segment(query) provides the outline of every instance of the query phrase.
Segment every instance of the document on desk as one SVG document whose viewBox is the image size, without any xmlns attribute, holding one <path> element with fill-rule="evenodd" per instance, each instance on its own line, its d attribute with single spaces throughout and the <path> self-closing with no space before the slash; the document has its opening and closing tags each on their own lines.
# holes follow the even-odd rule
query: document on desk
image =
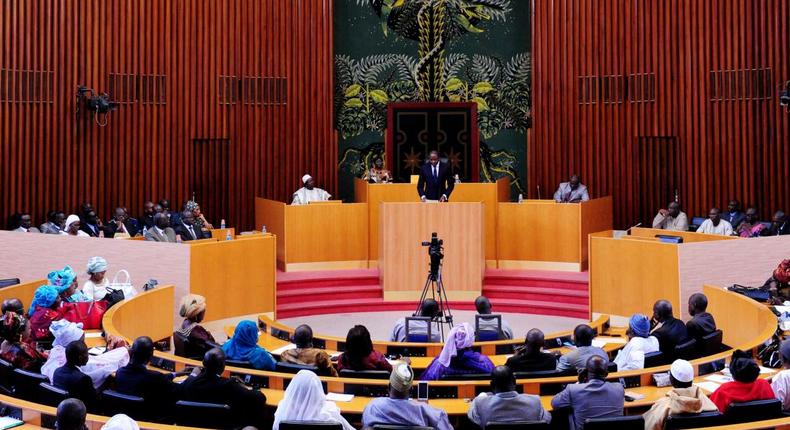
<svg viewBox="0 0 790 430">
<path fill-rule="evenodd" d="M 733 379 L 731 376 L 720 374 L 713 374 L 703 378 L 707 381 L 709 381 L 720 384 L 733 381 Z"/>
<path fill-rule="evenodd" d="M 326 396 L 326 400 L 330 401 L 339 402 L 350 402 L 354 397 L 354 395 L 350 394 L 342 394 L 329 392 Z"/>
<path fill-rule="evenodd" d="M 592 342 L 592 346 L 601 348 L 608 344 L 626 344 L 628 341 L 628 339 L 621 337 L 595 337 Z"/>
<path fill-rule="evenodd" d="M 699 382 L 701 383 L 696 383 L 695 385 L 709 393 L 713 393 L 717 389 L 719 388 L 720 384 L 713 382 Z"/>
<path fill-rule="evenodd" d="M 271 351 L 269 352 L 273 355 L 280 355 L 284 352 L 288 350 L 295 349 L 296 345 L 292 343 L 291 343 Z"/>
</svg>

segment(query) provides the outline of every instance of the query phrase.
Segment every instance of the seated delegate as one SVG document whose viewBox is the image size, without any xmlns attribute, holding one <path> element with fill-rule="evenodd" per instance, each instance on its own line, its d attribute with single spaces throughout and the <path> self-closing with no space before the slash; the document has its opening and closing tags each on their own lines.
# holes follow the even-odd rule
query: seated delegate
<svg viewBox="0 0 790 430">
<path fill-rule="evenodd" d="M 716 411 L 717 407 L 704 393 L 699 387 L 693 385 L 694 369 L 688 361 L 682 360 L 675 360 L 672 364 L 670 370 L 670 381 L 673 388 L 666 395 L 655 402 L 649 411 L 643 415 L 646 430 L 663 430 L 667 417 L 684 414 L 698 414 L 704 412 Z"/>
<path fill-rule="evenodd" d="M 652 226 L 655 229 L 661 229 L 673 231 L 688 231 L 688 219 L 686 214 L 681 211 L 680 204 L 677 202 L 671 202 L 666 209 L 660 209 L 658 213 L 653 219 Z"/>
<path fill-rule="evenodd" d="M 585 369 L 586 364 L 590 357 L 595 356 L 604 357 L 605 360 L 608 355 L 604 350 L 598 347 L 592 346 L 592 342 L 595 336 L 595 332 L 589 325 L 581 324 L 574 329 L 573 340 L 575 347 L 573 350 L 561 356 L 558 361 L 556 369 L 561 372 L 578 371 Z"/>
<path fill-rule="evenodd" d="M 651 335 L 655 336 L 659 342 L 659 348 L 666 357 L 673 358 L 675 347 L 688 339 L 688 334 L 686 326 L 682 321 L 674 317 L 671 303 L 666 300 L 660 300 L 654 303 Z"/>
<path fill-rule="evenodd" d="M 287 421 L 306 421 L 330 423 L 338 423 L 342 425 L 344 430 L 355 430 L 341 414 L 339 409 L 335 403 L 327 400 L 320 380 L 316 374 L 307 370 L 300 370 L 292 380 L 286 389 L 283 398 L 278 405 L 274 415 L 274 421 L 273 430 L 279 430 L 281 423 Z"/>
<path fill-rule="evenodd" d="M 657 351 L 659 351 L 659 343 L 658 339 L 650 335 L 650 322 L 646 316 L 641 314 L 634 314 L 630 319 L 628 328 L 626 334 L 629 340 L 622 350 L 620 350 L 613 361 L 617 364 L 617 371 L 644 369 L 645 354 Z"/>
<path fill-rule="evenodd" d="M 67 360 L 65 364 L 57 369 L 52 376 L 52 385 L 68 392 L 70 396 L 81 400 L 85 405 L 89 411 L 97 411 L 99 397 L 97 392 L 90 377 L 82 372 L 79 367 L 87 364 L 89 358 L 88 349 L 84 342 L 80 340 L 75 340 L 68 344 L 65 350 Z"/>
<path fill-rule="evenodd" d="M 729 222 L 721 218 L 720 208 L 711 208 L 708 217 L 697 229 L 697 233 L 731 236 L 733 233 L 733 227 Z"/>
<path fill-rule="evenodd" d="M 560 183 L 553 196 L 555 201 L 559 203 L 575 203 L 587 201 L 589 200 L 589 196 L 586 185 L 581 184 L 580 176 L 575 174 L 570 177 L 569 181 Z"/>
<path fill-rule="evenodd" d="M 489 299 L 484 296 L 479 296 L 475 301 L 475 305 L 477 312 L 477 314 L 483 316 L 492 314 L 492 305 Z M 512 339 L 513 337 L 513 331 L 511 327 L 505 319 L 501 317 L 501 325 L 499 335 L 499 340 Z M 482 319 L 481 317 L 479 324 L 479 330 L 484 331 L 489 330 L 493 331 L 497 329 L 496 324 L 498 319 Z"/>
<path fill-rule="evenodd" d="M 557 366 L 557 356 L 551 353 L 542 351 L 545 344 L 545 337 L 543 332 L 538 329 L 534 328 L 529 331 L 525 337 L 525 344 L 520 348 L 516 350 L 515 354 L 507 359 L 506 365 L 514 372 L 525 372 L 554 370 Z"/>
<path fill-rule="evenodd" d="M 474 338 L 474 329 L 467 323 L 463 323 L 452 328 L 449 333 L 440 355 L 434 359 L 422 374 L 421 379 L 425 381 L 438 380 L 445 376 L 464 374 L 489 374 L 495 367 L 488 357 L 472 349 Z"/>
<path fill-rule="evenodd" d="M 263 370 L 274 370 L 276 366 L 276 362 L 269 352 L 258 345 L 259 333 L 257 325 L 253 321 L 245 320 L 239 323 L 236 327 L 233 336 L 222 347 L 223 352 L 225 353 L 226 359 L 240 361 L 248 362 L 253 368 Z"/>
<path fill-rule="evenodd" d="M 195 294 L 188 294 L 182 298 L 181 304 L 179 308 L 179 315 L 184 318 L 180 328 L 176 330 L 180 334 L 187 337 L 190 342 L 185 351 L 185 355 L 189 357 L 202 355 L 212 347 L 208 343 L 216 343 L 213 335 L 200 325 L 205 316 L 206 308 L 206 301 L 203 296 Z"/>
<path fill-rule="evenodd" d="M 392 371 L 392 366 L 383 354 L 373 349 L 373 346 L 370 334 L 365 326 L 360 325 L 356 325 L 348 331 L 345 346 L 345 351 L 338 357 L 337 364 L 338 371 L 346 369 L 356 371 L 375 370 Z"/>
<path fill-rule="evenodd" d="M 729 368 L 733 381 L 722 384 L 711 394 L 710 399 L 717 407 L 721 413 L 725 412 L 731 403 L 738 402 L 747 402 L 751 401 L 772 399 L 776 398 L 771 386 L 768 381 L 759 377 L 760 371 L 759 367 L 750 356 L 750 354 L 740 350 L 733 351 L 733 353 Z"/>
<path fill-rule="evenodd" d="M 305 174 L 302 179 L 304 186 L 293 193 L 292 205 L 305 205 L 313 201 L 328 201 L 332 196 L 324 190 L 315 186 L 315 181 L 311 175 Z"/>
<path fill-rule="evenodd" d="M 622 416 L 624 405 L 624 386 L 618 382 L 607 382 L 606 377 L 608 376 L 607 361 L 604 357 L 595 355 L 589 358 L 586 363 L 585 370 L 580 376 L 580 383 L 570 384 L 552 399 L 551 403 L 553 410 L 568 408 L 572 410 L 569 418 L 571 430 L 581 430 L 586 420 L 592 418 L 602 418 Z"/>
<path fill-rule="evenodd" d="M 431 324 L 431 333 L 430 342 L 441 342 L 441 331 L 438 322 L 434 321 L 428 322 L 416 320 L 411 322 L 409 326 L 410 334 L 427 335 L 428 331 L 428 324 Z M 406 318 L 399 318 L 393 327 L 389 340 L 393 342 L 407 342 L 406 331 Z M 433 320 L 439 314 L 439 304 L 433 299 L 425 299 L 422 304 L 419 316 Z"/>
<path fill-rule="evenodd" d="M 328 376 L 338 376 L 337 371 L 333 365 L 329 356 L 324 350 L 313 347 L 313 333 L 311 328 L 304 324 L 297 327 L 294 332 L 292 340 L 296 347 L 292 349 L 284 351 L 281 355 L 281 361 L 294 364 L 314 366 L 318 368 L 321 373 Z"/>
<path fill-rule="evenodd" d="M 520 394 L 516 391 L 516 380 L 512 371 L 506 366 L 498 366 L 492 371 L 491 387 L 493 392 L 483 392 L 472 401 L 467 414 L 469 419 L 483 429 L 491 422 L 541 421 L 546 422 L 551 422 L 551 414 L 544 409 L 541 403 L 540 397 L 536 395 Z"/>
<path fill-rule="evenodd" d="M 686 324 L 687 332 L 689 337 L 701 342 L 703 337 L 717 331 L 716 323 L 712 315 L 706 311 L 708 304 L 707 297 L 701 293 L 694 293 L 689 297 L 688 306 L 688 312 L 692 317 Z"/>
</svg>

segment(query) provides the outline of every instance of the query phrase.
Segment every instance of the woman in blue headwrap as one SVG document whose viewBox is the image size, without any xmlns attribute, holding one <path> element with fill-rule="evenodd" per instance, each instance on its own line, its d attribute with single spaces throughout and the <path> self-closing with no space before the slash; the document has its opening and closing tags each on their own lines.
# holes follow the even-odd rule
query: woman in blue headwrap
<svg viewBox="0 0 790 430">
<path fill-rule="evenodd" d="M 63 315 L 58 311 L 61 301 L 57 287 L 49 285 L 41 285 L 35 292 L 28 314 L 30 316 L 31 338 L 36 341 L 46 341 L 54 339 L 49 329 L 52 322 L 63 318 Z"/>
<path fill-rule="evenodd" d="M 656 337 L 650 335 L 650 322 L 646 315 L 640 314 L 634 314 L 630 319 L 628 328 L 626 334 L 630 339 L 623 349 L 619 351 L 617 356 L 614 360 L 618 367 L 617 371 L 644 369 L 644 357 L 646 353 L 654 352 L 659 350 L 659 343 Z"/>
<path fill-rule="evenodd" d="M 263 348 L 257 345 L 259 334 L 256 324 L 253 321 L 243 320 L 236 326 L 233 337 L 226 342 L 222 347 L 227 359 L 250 362 L 253 368 L 264 370 L 275 370 L 276 363 L 272 356 Z"/>
<path fill-rule="evenodd" d="M 69 266 L 65 266 L 62 270 L 51 271 L 47 276 L 50 284 L 58 288 L 58 292 L 64 302 L 86 302 L 92 300 L 78 290 L 77 276 L 73 269 Z"/>
</svg>

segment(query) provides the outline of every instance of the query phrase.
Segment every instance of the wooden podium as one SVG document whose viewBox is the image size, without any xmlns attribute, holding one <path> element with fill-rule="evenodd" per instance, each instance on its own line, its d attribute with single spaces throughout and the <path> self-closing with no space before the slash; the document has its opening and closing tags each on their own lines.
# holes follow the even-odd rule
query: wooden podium
<svg viewBox="0 0 790 430">
<path fill-rule="evenodd" d="M 443 282 L 450 300 L 473 300 L 480 294 L 485 268 L 485 241 L 484 208 L 482 203 L 381 203 L 380 214 L 379 268 L 385 300 L 418 300 L 429 272 L 428 247 L 422 247 L 421 242 L 430 240 L 433 231 L 444 241 L 444 263 L 442 271 Z"/>
</svg>

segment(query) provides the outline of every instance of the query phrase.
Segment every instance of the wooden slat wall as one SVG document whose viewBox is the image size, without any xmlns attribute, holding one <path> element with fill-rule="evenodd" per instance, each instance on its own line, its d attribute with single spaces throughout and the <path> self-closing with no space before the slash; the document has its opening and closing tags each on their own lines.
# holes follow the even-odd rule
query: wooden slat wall
<svg viewBox="0 0 790 430">
<path fill-rule="evenodd" d="M 0 213 L 2 217 L 19 210 L 32 211 L 36 223 L 41 223 L 46 210 L 58 208 L 73 212 L 81 201 L 91 201 L 105 218 L 116 205 L 124 205 L 137 215 L 146 199 L 169 198 L 175 208 L 191 196 L 192 139 L 226 139 L 230 140 L 229 191 L 229 214 L 208 213 L 209 220 L 217 225 L 221 217 L 237 228 L 253 228 L 253 206 L 256 195 L 286 201 L 308 171 L 332 194 L 337 194 L 337 144 L 332 125 L 333 0 L 3 0 L 0 5 Z M 110 74 L 139 76 L 138 100 L 124 104 L 110 115 L 107 127 L 98 127 L 85 111 L 76 116 L 76 86 L 83 85 L 102 91 L 108 91 Z M 270 99 L 254 98 L 255 88 L 239 82 L 237 103 L 220 103 L 220 76 L 285 78 L 287 82 L 282 90 L 276 80 L 258 80 L 269 84 Z M 43 100 L 19 102 L 31 96 L 19 87 L 30 82 L 33 89 L 47 83 L 40 73 L 30 81 L 25 75 L 12 87 L 5 71 L 50 71 L 54 76 L 52 88 L 32 92 Z"/>
<path fill-rule="evenodd" d="M 529 195 L 534 198 L 540 185 L 544 197 L 573 172 L 579 172 L 594 196 L 614 195 L 615 227 L 626 227 L 638 221 L 651 222 L 639 216 L 640 199 L 644 199 L 653 212 L 669 203 L 650 195 L 639 196 L 635 157 L 639 137 L 677 138 L 678 146 L 679 197 L 689 215 L 705 214 L 711 206 L 725 206 L 732 196 L 749 205 L 758 205 L 765 220 L 777 209 L 790 210 L 790 125 L 790 116 L 778 104 L 778 86 L 790 78 L 790 2 L 783 0 L 534 0 L 534 95 L 533 99 L 534 127 L 528 150 Z M 712 84 L 711 71 L 736 71 L 729 98 L 720 100 Z M 601 83 L 596 102 L 590 102 L 589 78 L 598 77 Z M 755 83 L 744 76 L 764 76 L 770 68 L 769 82 Z"/>
</svg>

